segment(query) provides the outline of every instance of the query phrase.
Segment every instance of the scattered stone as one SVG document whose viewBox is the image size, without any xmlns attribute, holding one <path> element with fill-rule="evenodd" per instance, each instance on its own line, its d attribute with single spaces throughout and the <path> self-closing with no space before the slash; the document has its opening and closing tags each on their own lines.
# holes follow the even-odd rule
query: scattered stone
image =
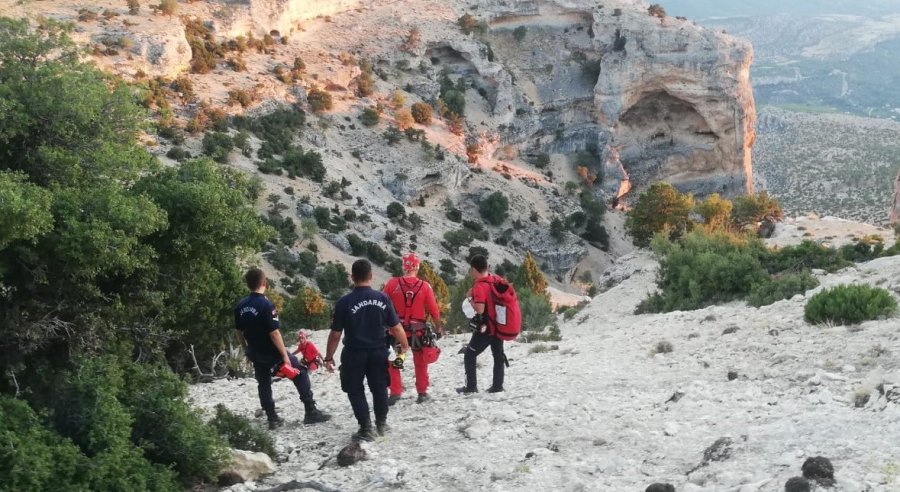
<svg viewBox="0 0 900 492">
<path fill-rule="evenodd" d="M 367 455 L 365 451 L 358 442 L 354 442 L 342 448 L 337 457 L 337 462 L 339 466 L 345 467 L 350 466 L 358 462 L 366 459 Z"/>
<path fill-rule="evenodd" d="M 821 456 L 809 457 L 802 465 L 803 478 L 814 481 L 820 485 L 826 487 L 834 486 L 834 469 L 832 464 L 829 459 Z"/>
<path fill-rule="evenodd" d="M 552 442 L 547 445 L 547 449 L 553 452 L 559 452 L 559 445 L 556 443 L 555 443 Z"/>
<path fill-rule="evenodd" d="M 709 447 L 703 452 L 703 461 L 705 465 L 711 462 L 717 462 L 726 460 L 730 458 L 732 454 L 732 450 L 733 440 L 729 437 L 723 437 L 718 439 Z"/>
<path fill-rule="evenodd" d="M 263 453 L 231 449 L 231 459 L 229 465 L 219 474 L 219 481 L 230 482 L 231 485 L 257 479 L 261 477 L 275 472 L 276 468 L 275 464 L 269 456 Z"/>
<path fill-rule="evenodd" d="M 811 486 L 810 482 L 806 479 L 802 477 L 794 477 L 789 479 L 786 483 L 784 488 L 785 492 L 811 492 Z"/>
<path fill-rule="evenodd" d="M 536 453 L 532 451 L 531 451 L 527 453 L 526 452 L 525 459 L 529 459 L 537 455 L 536 454 Z"/>
<path fill-rule="evenodd" d="M 675 391 L 672 395 L 665 403 L 675 403 L 679 401 L 679 400 L 686 394 L 680 391 Z"/>
<path fill-rule="evenodd" d="M 592 444 L 595 446 L 603 446 L 607 444 L 609 442 L 602 438 L 597 438 L 593 440 Z"/>
<path fill-rule="evenodd" d="M 771 336 L 777 336 L 779 335 L 779 331 L 776 329 L 772 329 L 767 333 Z"/>
<path fill-rule="evenodd" d="M 735 326 L 731 326 L 722 331 L 722 335 L 734 334 L 735 333 L 739 331 L 739 327 Z"/>
<path fill-rule="evenodd" d="M 735 371 L 730 371 L 727 373 L 727 377 L 728 381 L 732 381 L 737 379 L 739 376 L 737 372 Z"/>
<path fill-rule="evenodd" d="M 702 321 L 703 322 L 707 322 L 716 321 L 716 316 L 712 314 L 708 314 Z"/>
<path fill-rule="evenodd" d="M 688 333 L 687 338 L 689 340 L 701 337 L 700 336 L 700 334 L 695 332 L 693 332 L 689 334 Z"/>
<path fill-rule="evenodd" d="M 656 344 L 655 351 L 658 354 L 671 353 L 674 349 L 673 344 L 668 341 L 661 341 Z"/>
<path fill-rule="evenodd" d="M 220 487 L 227 487 L 241 483 L 244 481 L 243 477 L 232 471 L 226 470 L 219 474 L 217 482 Z"/>
<path fill-rule="evenodd" d="M 645 490 L 645 492 L 675 492 L 675 488 L 672 484 L 666 483 L 655 483 L 648 486 Z"/>
<path fill-rule="evenodd" d="M 679 429 L 678 425 L 673 422 L 668 422 L 664 424 L 664 429 L 663 431 L 664 435 L 672 437 L 678 433 Z"/>
</svg>

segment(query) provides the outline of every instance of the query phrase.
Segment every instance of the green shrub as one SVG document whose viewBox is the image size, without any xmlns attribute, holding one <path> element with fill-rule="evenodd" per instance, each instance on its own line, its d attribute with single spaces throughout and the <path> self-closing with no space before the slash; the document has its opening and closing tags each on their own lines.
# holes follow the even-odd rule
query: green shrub
<svg viewBox="0 0 900 492">
<path fill-rule="evenodd" d="M 124 385 L 121 401 L 130 411 L 134 419 L 131 431 L 131 440 L 143 449 L 145 457 L 153 462 L 170 466 L 184 480 L 202 479 L 208 481 L 214 480 L 228 458 L 224 444 L 211 427 L 205 424 L 198 410 L 189 405 L 187 384 L 171 371 L 159 366 L 130 364 L 124 374 Z"/>
<path fill-rule="evenodd" d="M 223 404 L 217 404 L 215 408 L 215 416 L 209 423 L 221 437 L 225 439 L 231 448 L 248 451 L 262 452 L 275 459 L 276 455 L 273 440 L 269 434 L 254 425 L 245 417 L 236 414 L 227 409 Z"/>
<path fill-rule="evenodd" d="M 211 132 L 204 135 L 202 145 L 203 153 L 217 162 L 223 163 L 227 163 L 229 154 L 233 147 L 233 140 L 228 134 L 220 132 Z"/>
<path fill-rule="evenodd" d="M 829 322 L 843 324 L 855 324 L 885 316 L 891 316 L 897 309 L 897 301 L 887 290 L 866 285 L 840 285 L 815 294 L 807 303 L 804 312 L 806 321 L 810 323 L 818 323 Z"/>
<path fill-rule="evenodd" d="M 479 211 L 482 217 L 489 223 L 496 226 L 501 225 L 506 219 L 509 206 L 509 200 L 502 192 L 496 191 L 490 195 L 479 204 Z"/>
<path fill-rule="evenodd" d="M 281 313 L 282 320 L 289 326 L 299 328 L 316 330 L 329 328 L 333 309 L 332 305 L 324 299 L 320 292 L 312 287 L 304 286 L 297 290 L 296 295 L 286 300 L 284 307 Z"/>
<path fill-rule="evenodd" d="M 459 249 L 461 247 L 470 244 L 474 238 L 472 233 L 469 229 L 463 228 L 455 231 L 446 231 L 443 236 L 444 240 L 441 244 L 450 252 L 455 254 Z"/>
<path fill-rule="evenodd" d="M 323 162 L 321 154 L 313 150 L 304 151 L 302 148 L 292 148 L 286 151 L 281 162 L 281 166 L 288 171 L 291 175 L 305 177 L 317 183 L 322 183 L 326 176 L 327 172 Z"/>
<path fill-rule="evenodd" d="M 681 241 L 673 242 L 661 234 L 653 240 L 653 251 L 660 256 L 657 284 L 660 290 L 639 305 L 637 312 L 667 312 L 677 310 L 691 310 L 746 297 L 752 285 L 766 282 L 769 277 L 759 258 L 766 254 L 765 246 L 756 238 L 742 238 L 722 232 L 705 233 L 701 231 L 695 231 L 683 237 Z"/>
<path fill-rule="evenodd" d="M 845 260 L 838 251 L 832 248 L 828 248 L 812 241 L 805 240 L 801 244 L 794 246 L 787 246 L 760 257 L 769 273 L 790 272 L 801 272 L 805 270 L 818 269 L 832 272 L 851 265 L 850 261 Z"/>
<path fill-rule="evenodd" d="M 349 276 L 343 264 L 328 262 L 317 273 L 315 277 L 316 283 L 323 294 L 330 297 L 336 297 L 344 294 L 349 286 Z"/>
<path fill-rule="evenodd" d="M 790 273 L 770 278 L 752 286 L 747 299 L 749 305 L 757 307 L 768 305 L 780 300 L 789 299 L 797 294 L 801 294 L 818 286 L 820 282 L 806 271 L 802 273 Z"/>
<path fill-rule="evenodd" d="M 524 26 L 517 26 L 513 31 L 513 36 L 516 41 L 520 42 L 524 40 L 527 34 L 527 28 Z"/>
<path fill-rule="evenodd" d="M 264 145 L 259 148 L 259 158 L 266 158 L 275 155 L 283 155 L 292 145 L 294 135 L 302 126 L 305 122 L 305 112 L 293 109 L 278 109 L 270 113 L 256 118 L 234 117 L 234 126 L 241 130 L 249 130 L 262 140 Z"/>
<path fill-rule="evenodd" d="M 628 232 L 632 235 L 634 244 L 640 247 L 648 247 L 654 234 L 664 232 L 671 238 L 677 238 L 691 229 L 692 223 L 689 218 L 694 206 L 693 197 L 689 194 L 681 194 L 670 184 L 663 182 L 652 184 L 639 198 L 633 209 L 628 211 L 625 225 Z"/>
<path fill-rule="evenodd" d="M 373 108 L 366 108 L 360 116 L 360 120 L 363 125 L 371 127 L 377 125 L 379 121 L 380 116 L 377 110 Z"/>
<path fill-rule="evenodd" d="M 398 143 L 402 140 L 403 134 L 400 129 L 396 126 L 391 125 L 382 135 L 389 145 L 394 145 Z"/>
<path fill-rule="evenodd" d="M 404 218 L 406 215 L 406 211 L 402 204 L 398 202 L 391 202 L 387 207 L 386 211 L 387 217 L 393 221 Z"/>
<path fill-rule="evenodd" d="M 755 227 L 757 223 L 765 220 L 780 221 L 783 217 L 783 212 L 779 203 L 774 199 L 769 197 L 767 191 L 763 191 L 755 195 L 747 195 L 736 197 L 733 201 L 733 206 L 731 212 L 731 222 L 739 229 L 749 226 Z"/>
</svg>

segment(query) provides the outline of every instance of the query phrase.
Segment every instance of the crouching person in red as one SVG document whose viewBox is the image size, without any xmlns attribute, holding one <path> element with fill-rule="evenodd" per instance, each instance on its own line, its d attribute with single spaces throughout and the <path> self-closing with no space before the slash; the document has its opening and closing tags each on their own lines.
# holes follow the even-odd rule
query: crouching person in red
<svg viewBox="0 0 900 492">
<path fill-rule="evenodd" d="M 432 287 L 428 282 L 418 277 L 420 261 L 415 253 L 409 253 L 402 258 L 403 277 L 392 277 L 384 286 L 384 292 L 391 300 L 404 328 L 408 343 L 412 350 L 416 381 L 415 386 L 418 394 L 417 403 L 423 403 L 430 400 L 427 390 L 429 386 L 428 364 L 421 349 L 426 336 L 426 316 L 430 315 L 436 336 L 441 336 L 441 323 L 439 309 Z M 389 364 L 390 384 L 389 404 L 393 405 L 402 397 L 403 388 L 400 369 Z M 396 343 L 390 339 L 391 344 Z"/>
<path fill-rule="evenodd" d="M 316 346 L 309 340 L 309 336 L 306 331 L 301 329 L 297 333 L 298 344 L 296 349 L 292 353 L 292 355 L 300 355 L 299 359 L 301 364 L 308 368 L 308 373 L 315 373 L 319 367 L 323 364 L 322 356 Z"/>
</svg>

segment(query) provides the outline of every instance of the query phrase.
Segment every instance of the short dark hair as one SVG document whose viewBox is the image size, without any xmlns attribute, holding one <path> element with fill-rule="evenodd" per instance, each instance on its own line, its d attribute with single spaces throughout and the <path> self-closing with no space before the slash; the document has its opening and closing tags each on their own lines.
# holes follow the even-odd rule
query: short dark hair
<svg viewBox="0 0 900 492">
<path fill-rule="evenodd" d="M 372 270 L 371 263 L 367 260 L 363 259 L 359 259 L 352 264 L 351 273 L 352 280 L 356 283 L 367 281 L 371 278 Z"/>
<path fill-rule="evenodd" d="M 254 291 L 262 287 L 266 280 L 265 273 L 261 269 L 254 267 L 247 271 L 244 277 L 247 286 L 249 290 Z"/>
<path fill-rule="evenodd" d="M 470 260 L 470 266 L 480 273 L 486 273 L 488 269 L 488 265 L 487 258 L 482 255 L 474 255 Z"/>
</svg>

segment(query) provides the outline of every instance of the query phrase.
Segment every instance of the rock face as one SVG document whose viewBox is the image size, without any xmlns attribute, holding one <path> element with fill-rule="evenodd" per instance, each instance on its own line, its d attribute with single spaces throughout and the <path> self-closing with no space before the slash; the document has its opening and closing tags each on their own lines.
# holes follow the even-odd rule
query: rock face
<svg viewBox="0 0 900 492">
<path fill-rule="evenodd" d="M 218 21 L 217 30 L 231 36 L 244 35 L 248 32 L 264 35 L 274 31 L 281 35 L 287 35 L 300 27 L 300 21 L 333 14 L 359 6 L 361 0 L 246 0 L 232 4 L 227 13 L 221 13 Z"/>
<path fill-rule="evenodd" d="M 456 59 L 488 103 L 495 119 L 511 123 L 503 140 L 528 146 L 527 154 L 588 152 L 595 162 L 590 166 L 608 194 L 615 197 L 659 180 L 669 181 L 685 192 L 703 195 L 716 192 L 729 195 L 752 191 L 751 148 L 755 138 L 755 107 L 749 80 L 752 48 L 748 42 L 701 28 L 688 21 L 650 16 L 642 3 L 626 1 L 604 2 L 538 0 L 519 2 L 483 1 L 478 15 L 488 23 L 487 42 L 491 49 L 488 58 L 497 62 L 479 61 L 477 45 L 451 44 L 431 54 Z M 498 63 L 513 75 L 511 84 L 493 68 Z M 524 40 L 513 41 L 513 33 L 525 28 Z M 523 49 L 523 46 L 542 46 L 541 50 Z"/>
<path fill-rule="evenodd" d="M 622 15 L 598 18 L 593 31 L 603 37 L 611 51 L 603 59 L 595 94 L 599 120 L 613 128 L 606 150 L 607 178 L 605 184 L 610 191 L 619 188 L 617 181 L 626 181 L 639 187 L 657 180 L 667 180 L 683 191 L 703 195 L 716 192 L 728 195 L 752 191 L 751 148 L 754 140 L 755 108 L 748 75 L 753 51 L 749 43 L 708 30 L 701 29 L 686 21 L 667 18 L 660 20 L 641 11 L 623 9 Z"/>
</svg>

